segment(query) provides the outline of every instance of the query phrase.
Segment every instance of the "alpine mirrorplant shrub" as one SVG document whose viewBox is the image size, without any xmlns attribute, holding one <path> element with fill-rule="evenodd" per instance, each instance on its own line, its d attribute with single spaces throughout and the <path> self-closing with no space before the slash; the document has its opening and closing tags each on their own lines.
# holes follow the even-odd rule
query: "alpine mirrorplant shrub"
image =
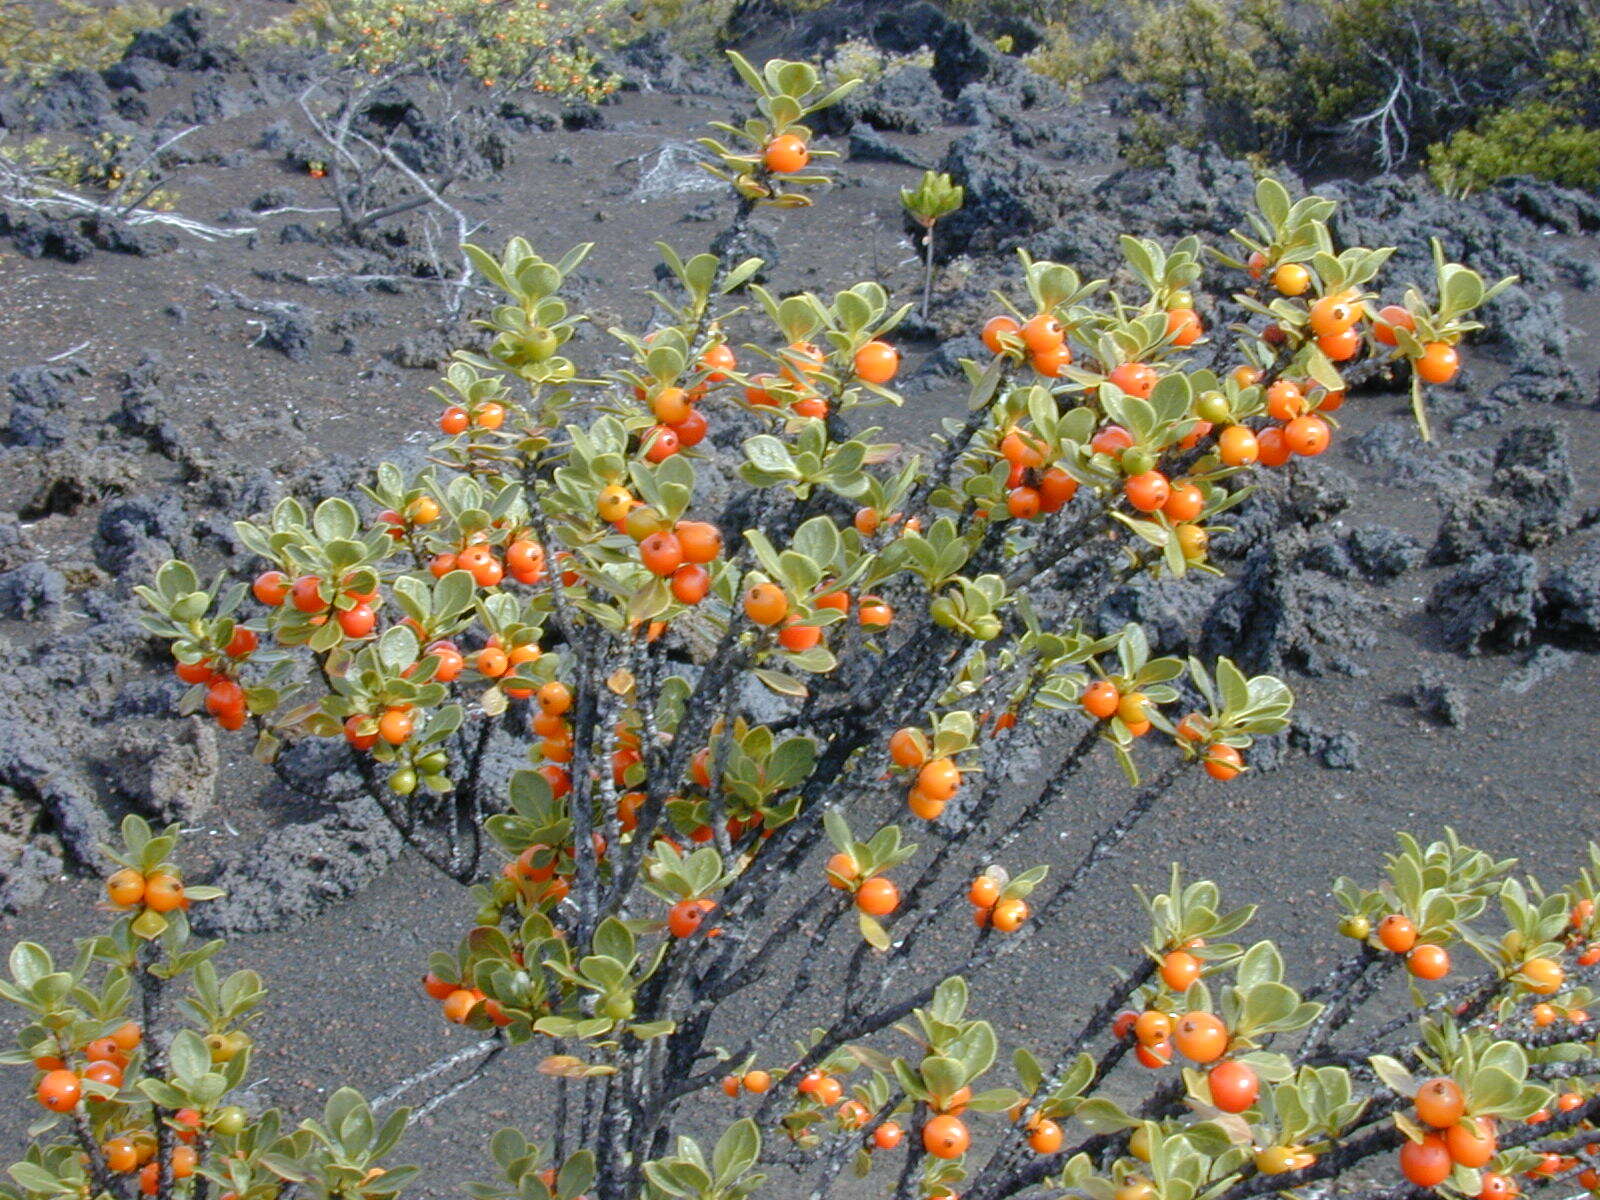
<svg viewBox="0 0 1600 1200">
<path fill-rule="evenodd" d="M 405 1129 L 410 1110 L 398 1107 L 380 1119 L 365 1098 L 348 1087 L 331 1094 L 320 1115 L 293 1126 L 279 1109 L 255 1106 L 246 1096 L 254 1048 L 250 1027 L 258 1019 L 266 988 L 253 970 L 221 975 L 213 962 L 223 943 L 196 939 L 187 918 L 191 907 L 220 897 L 216 888 L 187 884 L 172 857 L 179 841 L 178 825 L 158 832 L 138 817 L 123 821 L 120 846 L 103 848 L 115 869 L 105 884 L 109 924 L 103 933 L 80 941 L 70 959 L 58 963 L 44 946 L 24 941 L 11 948 L 0 998 L 22 1017 L 13 1048 L 0 1053 L 0 1062 L 32 1069 L 30 1147 L 22 1159 L 8 1166 L 0 1194 L 13 1200 L 154 1196 L 262 1200 L 301 1190 L 307 1195 L 389 1200 L 403 1190 L 416 1168 L 381 1166 Z"/>
<path fill-rule="evenodd" d="M 180 708 L 251 733 L 264 763 L 299 738 L 342 740 L 372 794 L 412 847 L 471 889 L 461 943 L 430 957 L 422 985 L 447 1022 L 485 1035 L 386 1092 L 384 1105 L 440 1074 L 528 1049 L 530 1091 L 554 1113 L 544 1143 L 506 1129 L 489 1139 L 496 1177 L 468 1189 L 478 1200 L 725 1200 L 754 1194 L 785 1169 L 821 1197 L 849 1170 L 900 1198 L 991 1200 L 1041 1186 L 1099 1200 L 1241 1200 L 1358 1171 L 1497 1198 L 1521 1171 L 1560 1179 L 1593 1135 L 1568 1136 L 1600 1110 L 1586 1089 L 1595 874 L 1547 892 L 1450 836 L 1426 846 L 1404 837 L 1376 887 L 1341 881 L 1335 892 L 1352 951 L 1319 982 L 1298 985 L 1272 942 L 1236 940 L 1254 914 L 1175 870 L 1110 993 L 1048 1048 L 1002 1047 L 968 986 L 1070 912 L 1082 886 L 1181 779 L 1224 783 L 1249 770 L 1253 740 L 1285 729 L 1293 700 L 1281 680 L 1158 652 L 1136 624 L 1100 635 L 1086 621 L 1108 588 L 1141 572 L 1177 580 L 1212 571 L 1207 542 L 1255 476 L 1326 451 L 1352 370 L 1408 360 L 1419 380 L 1446 382 L 1486 284 L 1464 266 L 1439 262 L 1437 292 L 1382 306 L 1376 284 L 1389 251 L 1332 244 L 1333 203 L 1262 181 L 1252 225 L 1227 250 L 1125 237 L 1129 290 L 1026 256 L 965 370 L 966 416 L 945 422 L 931 462 L 894 453 L 864 418 L 898 400 L 900 306 L 874 283 L 779 298 L 753 283 L 759 260 L 661 249 L 668 275 L 651 328 L 612 327 L 604 353 L 580 359 L 567 283 L 592 246 L 545 259 L 526 239 L 466 251 L 501 301 L 487 316 L 488 349 L 458 353 L 438 388 L 440 438 L 420 471 L 380 464 L 359 496 L 280 505 L 236 530 L 264 567 L 252 581 L 213 580 L 174 560 L 139 594 L 188 691 Z M 378 1164 L 405 1120 L 342 1090 L 317 1121 L 231 1111 L 249 1056 L 237 1036 L 261 989 L 207 973 L 212 946 L 191 947 L 184 906 L 211 898 L 170 866 L 171 837 L 130 822 L 108 892 L 113 928 L 59 972 L 38 948 L 19 948 L 0 996 L 31 1011 L 14 1053 L 43 1115 L 3 1194 L 29 1200 L 108 1195 L 238 1200 L 395 1194 L 409 1176 Z M 809 64 L 734 59 L 755 111 L 704 139 L 741 230 L 758 209 L 806 206 L 829 178 L 806 118 L 836 99 Z M 1059 876 L 1026 860 L 1040 822 L 1068 811 L 1094 826 L 1080 860 Z M 1207 330 L 1190 291 L 1211 265 L 1238 279 L 1246 323 Z M 1084 768 L 1104 752 L 1121 764 L 1131 791 L 1121 812 L 1085 814 Z M 1045 744 L 1041 778 L 1013 797 L 999 767 L 1030 736 Z M 483 764 L 491 737 L 514 739 L 527 762 L 494 792 Z M 740 998 L 781 971 L 786 1002 L 729 1024 Z M 1187 348 L 1226 338 L 1230 371 L 1194 368 Z M 158 998 L 178 977 L 191 978 L 185 1032 Z M 778 1019 L 804 1011 L 807 1030 L 793 1048 L 775 1045 Z M 907 975 L 919 952 L 942 948 L 953 970 Z M 158 996 L 132 1035 L 126 1010 L 134 992 Z M 710 1147 L 684 1132 L 719 1103 Z M 1405 974 L 1417 982 L 1404 1006 L 1382 984 Z"/>
</svg>

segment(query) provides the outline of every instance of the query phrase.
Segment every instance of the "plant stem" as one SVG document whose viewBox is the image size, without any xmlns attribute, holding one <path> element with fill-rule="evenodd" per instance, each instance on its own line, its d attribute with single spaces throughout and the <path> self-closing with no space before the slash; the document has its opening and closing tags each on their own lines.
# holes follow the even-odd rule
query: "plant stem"
<svg viewBox="0 0 1600 1200">
<path fill-rule="evenodd" d="M 922 321 L 927 322 L 931 301 L 931 291 L 934 274 L 934 223 L 930 221 L 927 226 L 924 239 L 925 245 L 925 273 L 922 302 L 920 314 Z"/>
</svg>

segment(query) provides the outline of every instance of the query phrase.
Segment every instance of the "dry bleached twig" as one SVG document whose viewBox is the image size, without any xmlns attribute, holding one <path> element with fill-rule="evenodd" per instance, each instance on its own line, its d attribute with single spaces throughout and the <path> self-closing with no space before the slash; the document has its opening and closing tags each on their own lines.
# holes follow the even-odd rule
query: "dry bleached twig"
<svg viewBox="0 0 1600 1200">
<path fill-rule="evenodd" d="M 67 219 L 74 216 L 91 216 L 121 222 L 132 226 L 157 225 L 172 228 L 205 241 L 249 236 L 258 232 L 254 226 L 227 227 L 208 224 L 179 214 L 140 207 L 159 185 L 154 183 L 130 203 L 105 203 L 54 182 L 47 182 L 43 175 L 29 170 L 0 154 L 0 202 L 43 214 L 53 219 Z M 198 127 L 190 127 L 170 137 L 147 153 L 128 175 L 131 179 L 146 165 Z"/>
</svg>

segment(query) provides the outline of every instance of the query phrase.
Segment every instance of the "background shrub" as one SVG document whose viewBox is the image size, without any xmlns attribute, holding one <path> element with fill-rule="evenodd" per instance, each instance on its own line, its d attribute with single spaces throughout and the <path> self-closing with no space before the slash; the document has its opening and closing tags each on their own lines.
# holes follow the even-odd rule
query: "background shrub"
<svg viewBox="0 0 1600 1200">
<path fill-rule="evenodd" d="M 100 69 L 116 62 L 139 31 L 161 24 L 168 6 L 138 1 L 100 6 L 75 0 L 55 0 L 42 4 L 24 0 L 0 0 L 0 60 L 6 73 L 14 72 L 39 81 L 58 71 L 70 69 Z"/>
<path fill-rule="evenodd" d="M 948 7 L 994 31 L 1023 15 L 1043 24 L 1043 42 L 1025 59 L 1033 69 L 1071 88 L 1112 76 L 1136 87 L 1140 111 L 1128 144 L 1135 158 L 1150 158 L 1169 145 L 1215 142 L 1227 153 L 1312 163 L 1334 156 L 1385 171 L 1427 157 L 1440 184 L 1456 190 L 1480 186 L 1510 174 L 1534 174 L 1576 186 L 1595 186 L 1596 170 L 1597 21 L 1583 0 L 1533 5 L 1514 0 L 1308 0 L 1156 0 L 1110 9 L 1094 3 L 1067 11 L 1009 0 L 989 4 L 955 0 Z"/>
</svg>

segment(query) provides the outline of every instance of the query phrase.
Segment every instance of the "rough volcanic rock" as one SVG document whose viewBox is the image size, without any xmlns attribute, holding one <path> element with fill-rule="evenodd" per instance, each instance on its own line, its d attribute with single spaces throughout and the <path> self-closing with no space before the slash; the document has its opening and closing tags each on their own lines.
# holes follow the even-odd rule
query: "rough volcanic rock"
<svg viewBox="0 0 1600 1200">
<path fill-rule="evenodd" d="M 37 87 L 6 88 L 0 95 L 0 123 L 11 129 L 29 129 L 40 132 L 79 131 L 94 131 L 113 123 L 113 101 L 105 80 L 96 72 L 85 69 L 60 70 Z"/>
<path fill-rule="evenodd" d="M 1588 648 L 1600 648 L 1600 539 L 1592 539 L 1583 547 L 1572 561 L 1550 573 L 1541 591 L 1541 631 L 1559 639 L 1571 641 Z"/>
<path fill-rule="evenodd" d="M 986 129 L 958 137 L 950 146 L 939 167 L 966 190 L 963 207 L 940 222 L 935 251 L 941 261 L 959 254 L 996 250 L 1010 242 L 1050 228 L 1062 215 L 1069 189 L 1058 175 L 1031 158 L 1021 157 Z"/>
<path fill-rule="evenodd" d="M 218 741 L 215 724 L 195 718 L 183 721 L 157 720 L 129 724 L 120 729 L 105 764 L 112 786 L 121 796 L 159 822 L 191 822 L 211 809 L 214 803 L 219 767 Z"/>
<path fill-rule="evenodd" d="M 1380 606 L 1366 595 L 1327 575 L 1295 565 L 1304 548 L 1302 539 L 1287 535 L 1258 546 L 1247 555 L 1241 568 L 1230 579 L 1230 586 L 1213 602 L 1206 616 L 1201 643 L 1202 656 L 1229 655 L 1250 671 L 1279 672 L 1289 666 L 1310 675 L 1363 673 L 1350 652 L 1373 645 L 1372 617 Z"/>
<path fill-rule="evenodd" d="M 1434 587 L 1429 606 L 1442 622 L 1446 644 L 1474 655 L 1492 649 L 1527 645 L 1537 629 L 1538 564 L 1530 555 L 1517 553 L 1477 554 Z"/>
<path fill-rule="evenodd" d="M 226 891 L 224 899 L 197 908 L 193 918 L 197 929 L 204 934 L 226 936 L 286 927 L 308 920 L 329 904 L 355 894 L 384 872 L 399 854 L 404 843 L 374 800 L 362 797 L 345 802 L 326 817 L 272 831 L 231 858 L 210 881 Z"/>
<path fill-rule="evenodd" d="M 10 570 L 0 572 L 0 616 L 10 619 L 27 620 L 44 620 L 58 615 L 67 593 L 66 579 L 60 572 L 42 562 L 33 561 L 22 564 Z"/>
<path fill-rule="evenodd" d="M 1460 493 L 1450 501 L 1430 555 L 1435 562 L 1459 563 L 1472 555 L 1514 547 L 1532 548 L 1553 542 L 1571 527 L 1574 482 L 1568 451 L 1568 436 L 1564 426 L 1545 424 L 1515 428 L 1499 443 L 1487 483 Z"/>
<path fill-rule="evenodd" d="M 1353 732 L 1338 730 L 1326 730 L 1301 717 L 1295 717 L 1288 734 L 1288 741 L 1291 746 L 1302 751 L 1328 769 L 1353 770 L 1360 766 L 1360 741 Z"/>
<path fill-rule="evenodd" d="M 848 144 L 848 156 L 851 161 L 872 161 L 894 163 L 924 169 L 932 165 L 912 151 L 901 148 L 870 128 L 859 125 L 850 130 Z"/>
<path fill-rule="evenodd" d="M 0 912 L 14 913 L 42 898 L 47 887 L 63 870 L 59 843 L 42 828 L 42 811 L 36 803 L 12 788 L 0 784 Z"/>
<path fill-rule="evenodd" d="M 1423 670 L 1408 696 L 1409 701 L 1424 717 L 1449 726 L 1462 726 L 1467 716 L 1466 694 L 1460 686 L 1451 682 L 1439 671 L 1429 668 Z"/>
<path fill-rule="evenodd" d="M 857 125 L 865 125 L 875 130 L 920 133 L 944 123 L 949 115 L 948 107 L 929 68 L 917 66 L 904 66 L 856 89 L 833 108 L 825 110 L 818 117 L 820 127 L 827 132 L 842 133 Z"/>
<path fill-rule="evenodd" d="M 239 58 L 233 49 L 218 40 L 214 25 L 215 17 L 203 7 L 195 5 L 178 9 L 161 27 L 140 31 L 129 45 L 123 56 L 124 61 L 150 60 L 178 70 L 191 72 L 226 71 L 239 65 Z"/>
</svg>

